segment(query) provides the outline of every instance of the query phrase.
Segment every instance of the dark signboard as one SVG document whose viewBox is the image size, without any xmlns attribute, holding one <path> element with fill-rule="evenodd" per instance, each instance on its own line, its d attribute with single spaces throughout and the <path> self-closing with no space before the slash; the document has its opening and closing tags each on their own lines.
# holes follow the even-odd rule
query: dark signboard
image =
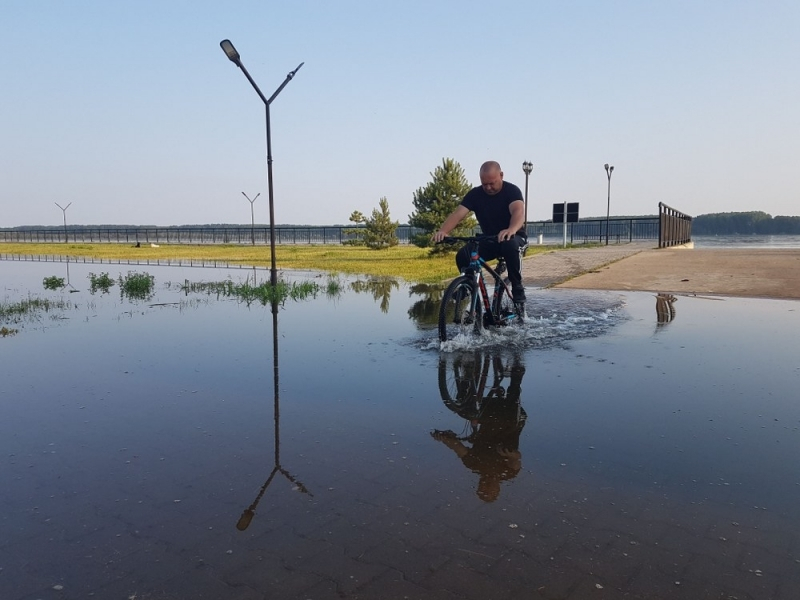
<svg viewBox="0 0 800 600">
<path fill-rule="evenodd" d="M 566 205 L 566 222 L 569 223 L 578 222 L 579 218 L 579 202 L 573 203 L 561 203 L 553 204 L 553 223 L 564 223 L 564 210 Z"/>
</svg>

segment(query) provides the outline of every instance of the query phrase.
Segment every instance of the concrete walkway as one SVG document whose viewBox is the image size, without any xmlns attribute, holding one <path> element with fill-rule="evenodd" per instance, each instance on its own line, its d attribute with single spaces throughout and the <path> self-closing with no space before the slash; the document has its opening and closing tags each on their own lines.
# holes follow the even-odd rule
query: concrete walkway
<svg viewBox="0 0 800 600">
<path fill-rule="evenodd" d="M 634 255 L 645 250 L 654 248 L 652 242 L 639 242 L 627 244 L 603 246 L 591 248 L 561 249 L 555 249 L 542 254 L 533 255 L 523 259 L 522 268 L 523 283 L 529 287 L 548 287 L 561 283 L 579 275 L 593 271 L 609 264 Z"/>
<path fill-rule="evenodd" d="M 800 299 L 800 249 L 687 249 L 681 248 L 655 249 L 648 243 L 583 249 L 559 250 L 523 259 L 523 280 L 527 286 L 540 287 L 555 286 L 563 288 L 666 292 L 682 294 L 710 294 L 730 296 L 790 299 Z"/>
</svg>

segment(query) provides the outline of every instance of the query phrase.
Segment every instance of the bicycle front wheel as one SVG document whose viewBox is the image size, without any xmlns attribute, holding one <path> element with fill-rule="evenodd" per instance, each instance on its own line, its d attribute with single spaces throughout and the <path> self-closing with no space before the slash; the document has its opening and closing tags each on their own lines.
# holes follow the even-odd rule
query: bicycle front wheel
<svg viewBox="0 0 800 600">
<path fill-rule="evenodd" d="M 482 308 L 480 294 L 477 287 L 472 279 L 465 276 L 461 276 L 453 280 L 445 291 L 441 303 L 439 315 L 439 335 L 441 342 L 453 338 L 460 334 L 468 333 L 473 331 L 479 333 L 482 326 Z"/>
<path fill-rule="evenodd" d="M 497 320 L 496 324 L 502 326 L 507 325 L 513 322 L 521 322 L 522 318 L 518 314 L 513 301 L 507 290 L 511 290 L 511 283 L 506 277 L 503 281 L 506 289 L 501 286 L 498 295 L 493 300 L 492 310 Z"/>
</svg>

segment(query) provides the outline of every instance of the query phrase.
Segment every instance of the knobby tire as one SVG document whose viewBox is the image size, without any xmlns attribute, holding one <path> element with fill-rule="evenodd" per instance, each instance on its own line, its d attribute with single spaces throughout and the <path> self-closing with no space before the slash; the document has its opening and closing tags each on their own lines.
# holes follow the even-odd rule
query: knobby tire
<svg viewBox="0 0 800 600">
<path fill-rule="evenodd" d="M 452 281 L 445 291 L 442 298 L 439 315 L 439 336 L 441 341 L 446 341 L 462 333 L 467 333 L 471 332 L 480 333 L 482 326 L 482 301 L 479 290 L 472 278 L 461 276 Z M 477 296 L 474 314 L 470 314 L 470 308 L 473 304 L 473 299 Z"/>
</svg>

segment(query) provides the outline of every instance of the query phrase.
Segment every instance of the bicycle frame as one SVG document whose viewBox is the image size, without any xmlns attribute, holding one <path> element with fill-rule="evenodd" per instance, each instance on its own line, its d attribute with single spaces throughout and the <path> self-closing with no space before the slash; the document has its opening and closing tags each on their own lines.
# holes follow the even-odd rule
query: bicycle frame
<svg viewBox="0 0 800 600">
<path fill-rule="evenodd" d="M 484 314 L 489 316 L 490 325 L 500 325 L 503 316 L 496 314 L 494 308 L 500 306 L 499 300 L 503 293 L 513 299 L 512 295 L 502 279 L 502 274 L 505 270 L 505 262 L 503 258 L 499 258 L 498 268 L 502 267 L 499 272 L 490 266 L 479 254 L 479 242 L 470 240 L 467 245 L 470 255 L 470 262 L 465 271 L 465 275 L 474 277 L 482 299 L 484 308 Z M 495 282 L 492 298 L 490 302 L 483 272 L 485 270 L 492 276 Z M 469 310 L 474 314 L 476 308 L 474 304 L 478 298 L 473 296 L 473 304 Z"/>
</svg>

